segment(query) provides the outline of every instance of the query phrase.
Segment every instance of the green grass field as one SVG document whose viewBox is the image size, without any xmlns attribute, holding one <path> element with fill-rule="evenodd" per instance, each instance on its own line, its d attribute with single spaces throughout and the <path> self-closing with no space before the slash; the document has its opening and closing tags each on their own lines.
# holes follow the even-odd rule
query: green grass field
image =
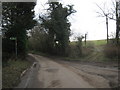
<svg viewBox="0 0 120 90">
<path fill-rule="evenodd" d="M 105 45 L 107 42 L 107 40 L 88 40 L 87 42 L 86 40 L 86 45 L 95 45 L 96 46 L 101 45 Z M 76 43 L 76 41 L 72 41 L 71 44 L 71 45 L 75 45 Z M 83 41 L 82 43 L 84 47 L 85 43 L 85 42 Z"/>
<path fill-rule="evenodd" d="M 89 43 L 90 42 L 94 44 L 96 46 L 101 45 L 105 45 L 107 42 L 107 40 L 92 40 L 90 41 L 86 41 Z"/>
<path fill-rule="evenodd" d="M 113 61 L 117 62 L 117 60 L 114 54 L 115 51 L 116 53 L 115 49 L 116 51 L 116 47 L 112 48 L 114 47 L 111 48 L 109 45 L 108 49 L 106 48 L 105 48 L 107 44 L 107 41 L 108 40 L 88 40 L 86 43 L 86 48 L 85 46 L 85 42 L 84 41 L 82 42 L 83 46 L 82 49 L 83 47 L 83 52 L 82 50 L 84 57 L 81 57 L 77 58 L 76 56 L 76 60 L 80 60 L 83 61 L 81 60 L 86 61 L 92 61 L 95 62 L 93 61 L 98 62 L 112 62 L 110 61 L 114 62 Z M 74 45 L 72 46 L 76 45 L 76 41 L 74 41 L 70 43 L 72 44 L 70 45 Z M 108 42 L 111 46 L 112 45 L 113 39 L 112 39 Z M 109 58 L 112 56 L 114 58 Z M 105 51 L 106 49 L 106 53 Z M 106 56 L 107 55 L 109 56 Z"/>
</svg>

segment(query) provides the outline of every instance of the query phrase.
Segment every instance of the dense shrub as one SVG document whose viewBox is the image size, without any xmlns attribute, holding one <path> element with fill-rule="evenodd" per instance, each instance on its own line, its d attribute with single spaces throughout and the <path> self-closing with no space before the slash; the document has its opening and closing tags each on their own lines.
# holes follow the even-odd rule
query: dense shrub
<svg viewBox="0 0 120 90">
<path fill-rule="evenodd" d="M 79 55 L 79 52 L 81 52 L 76 45 L 70 45 L 69 47 L 69 51 L 68 54 L 69 52 L 69 57 L 76 58 L 76 57 L 80 57 L 82 55 Z"/>
<path fill-rule="evenodd" d="M 94 49 L 89 47 L 84 47 L 83 46 L 82 51 L 83 56 L 87 56 L 91 54 L 92 53 Z"/>
<path fill-rule="evenodd" d="M 93 42 L 87 42 L 86 47 L 89 48 L 94 48 L 94 46 L 95 46 Z"/>
<path fill-rule="evenodd" d="M 94 43 L 92 42 L 87 42 L 86 46 L 82 47 L 82 52 L 83 56 L 87 56 L 91 54 L 93 52 L 94 48 Z"/>
<path fill-rule="evenodd" d="M 109 45 L 111 44 L 107 45 L 104 47 L 104 51 L 103 51 L 106 57 L 111 58 L 120 58 L 120 46 L 114 45 Z"/>
</svg>

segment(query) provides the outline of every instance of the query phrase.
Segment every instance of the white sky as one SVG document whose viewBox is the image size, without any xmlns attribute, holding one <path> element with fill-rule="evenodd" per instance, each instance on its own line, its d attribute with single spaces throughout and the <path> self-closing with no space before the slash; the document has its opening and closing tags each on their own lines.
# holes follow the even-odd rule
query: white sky
<svg viewBox="0 0 120 90">
<path fill-rule="evenodd" d="M 113 7 L 113 5 L 111 3 L 112 0 L 61 0 L 61 3 L 64 5 L 73 4 L 74 6 L 74 8 L 77 12 L 69 17 L 69 19 L 72 25 L 71 28 L 72 32 L 75 33 L 86 34 L 84 33 L 88 32 L 87 40 L 93 40 L 106 39 L 107 35 L 106 37 L 106 24 L 105 19 L 106 21 L 105 17 L 96 17 L 99 15 L 95 12 L 97 11 L 101 11 L 100 10 L 96 5 L 95 3 L 97 3 L 99 6 L 104 7 L 104 3 L 107 3 L 107 8 L 109 7 Z M 48 0 L 38 0 L 37 3 L 36 7 L 35 8 L 35 13 L 36 15 L 40 13 L 44 13 L 46 8 L 49 6 L 46 4 Z M 116 26 L 116 22 L 112 20 L 109 20 L 109 34 L 110 36 L 111 32 L 115 32 Z M 71 38 L 72 40 L 72 37 Z"/>
</svg>

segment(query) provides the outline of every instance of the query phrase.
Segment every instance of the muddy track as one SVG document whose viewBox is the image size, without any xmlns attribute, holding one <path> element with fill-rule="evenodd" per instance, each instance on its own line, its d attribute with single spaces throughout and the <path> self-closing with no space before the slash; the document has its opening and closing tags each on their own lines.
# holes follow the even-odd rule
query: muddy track
<svg viewBox="0 0 120 90">
<path fill-rule="evenodd" d="M 67 66 L 72 67 L 76 69 L 84 72 L 85 73 L 90 74 L 88 75 L 93 75 L 102 77 L 107 80 L 108 80 L 109 84 L 109 85 L 111 88 L 118 87 L 118 69 L 116 67 L 112 67 L 108 66 L 110 67 L 102 66 L 103 67 L 95 65 L 94 65 L 90 63 L 89 64 L 87 63 L 88 64 L 83 63 L 85 64 L 78 62 L 80 63 L 76 62 L 74 62 L 59 60 L 56 61 L 60 63 L 63 65 L 64 63 L 64 67 L 65 66 L 69 67 Z M 85 79 L 89 77 L 86 77 L 84 76 Z"/>
<path fill-rule="evenodd" d="M 90 65 L 82 65 L 78 63 L 69 62 L 52 59 L 38 55 L 30 54 L 31 56 L 35 58 L 36 62 L 36 64 L 32 69 L 28 71 L 21 81 L 21 83 L 17 86 L 20 88 L 54 88 L 110 88 L 110 79 L 114 79 L 116 80 L 118 78 L 116 73 L 118 72 L 113 70 L 111 70 L 103 69 L 99 67 Z M 114 86 L 117 84 L 117 82 L 115 82 L 111 84 Z M 109 72 L 109 76 L 107 76 L 108 74 Z M 110 77 L 109 78 L 109 79 L 106 78 Z M 113 85 L 114 83 L 115 85 Z"/>
</svg>

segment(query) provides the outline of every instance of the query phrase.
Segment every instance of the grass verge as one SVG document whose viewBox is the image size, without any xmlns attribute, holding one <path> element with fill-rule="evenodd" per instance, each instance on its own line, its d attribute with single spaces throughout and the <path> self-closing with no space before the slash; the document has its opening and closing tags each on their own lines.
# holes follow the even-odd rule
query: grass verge
<svg viewBox="0 0 120 90">
<path fill-rule="evenodd" d="M 7 62 L 7 66 L 3 67 L 2 70 L 2 88 L 12 88 L 18 85 L 20 81 L 20 76 L 22 72 L 26 69 L 31 66 L 31 63 L 26 60 L 27 61 L 23 60 L 19 60 L 13 61 L 15 60 L 10 60 Z"/>
</svg>

